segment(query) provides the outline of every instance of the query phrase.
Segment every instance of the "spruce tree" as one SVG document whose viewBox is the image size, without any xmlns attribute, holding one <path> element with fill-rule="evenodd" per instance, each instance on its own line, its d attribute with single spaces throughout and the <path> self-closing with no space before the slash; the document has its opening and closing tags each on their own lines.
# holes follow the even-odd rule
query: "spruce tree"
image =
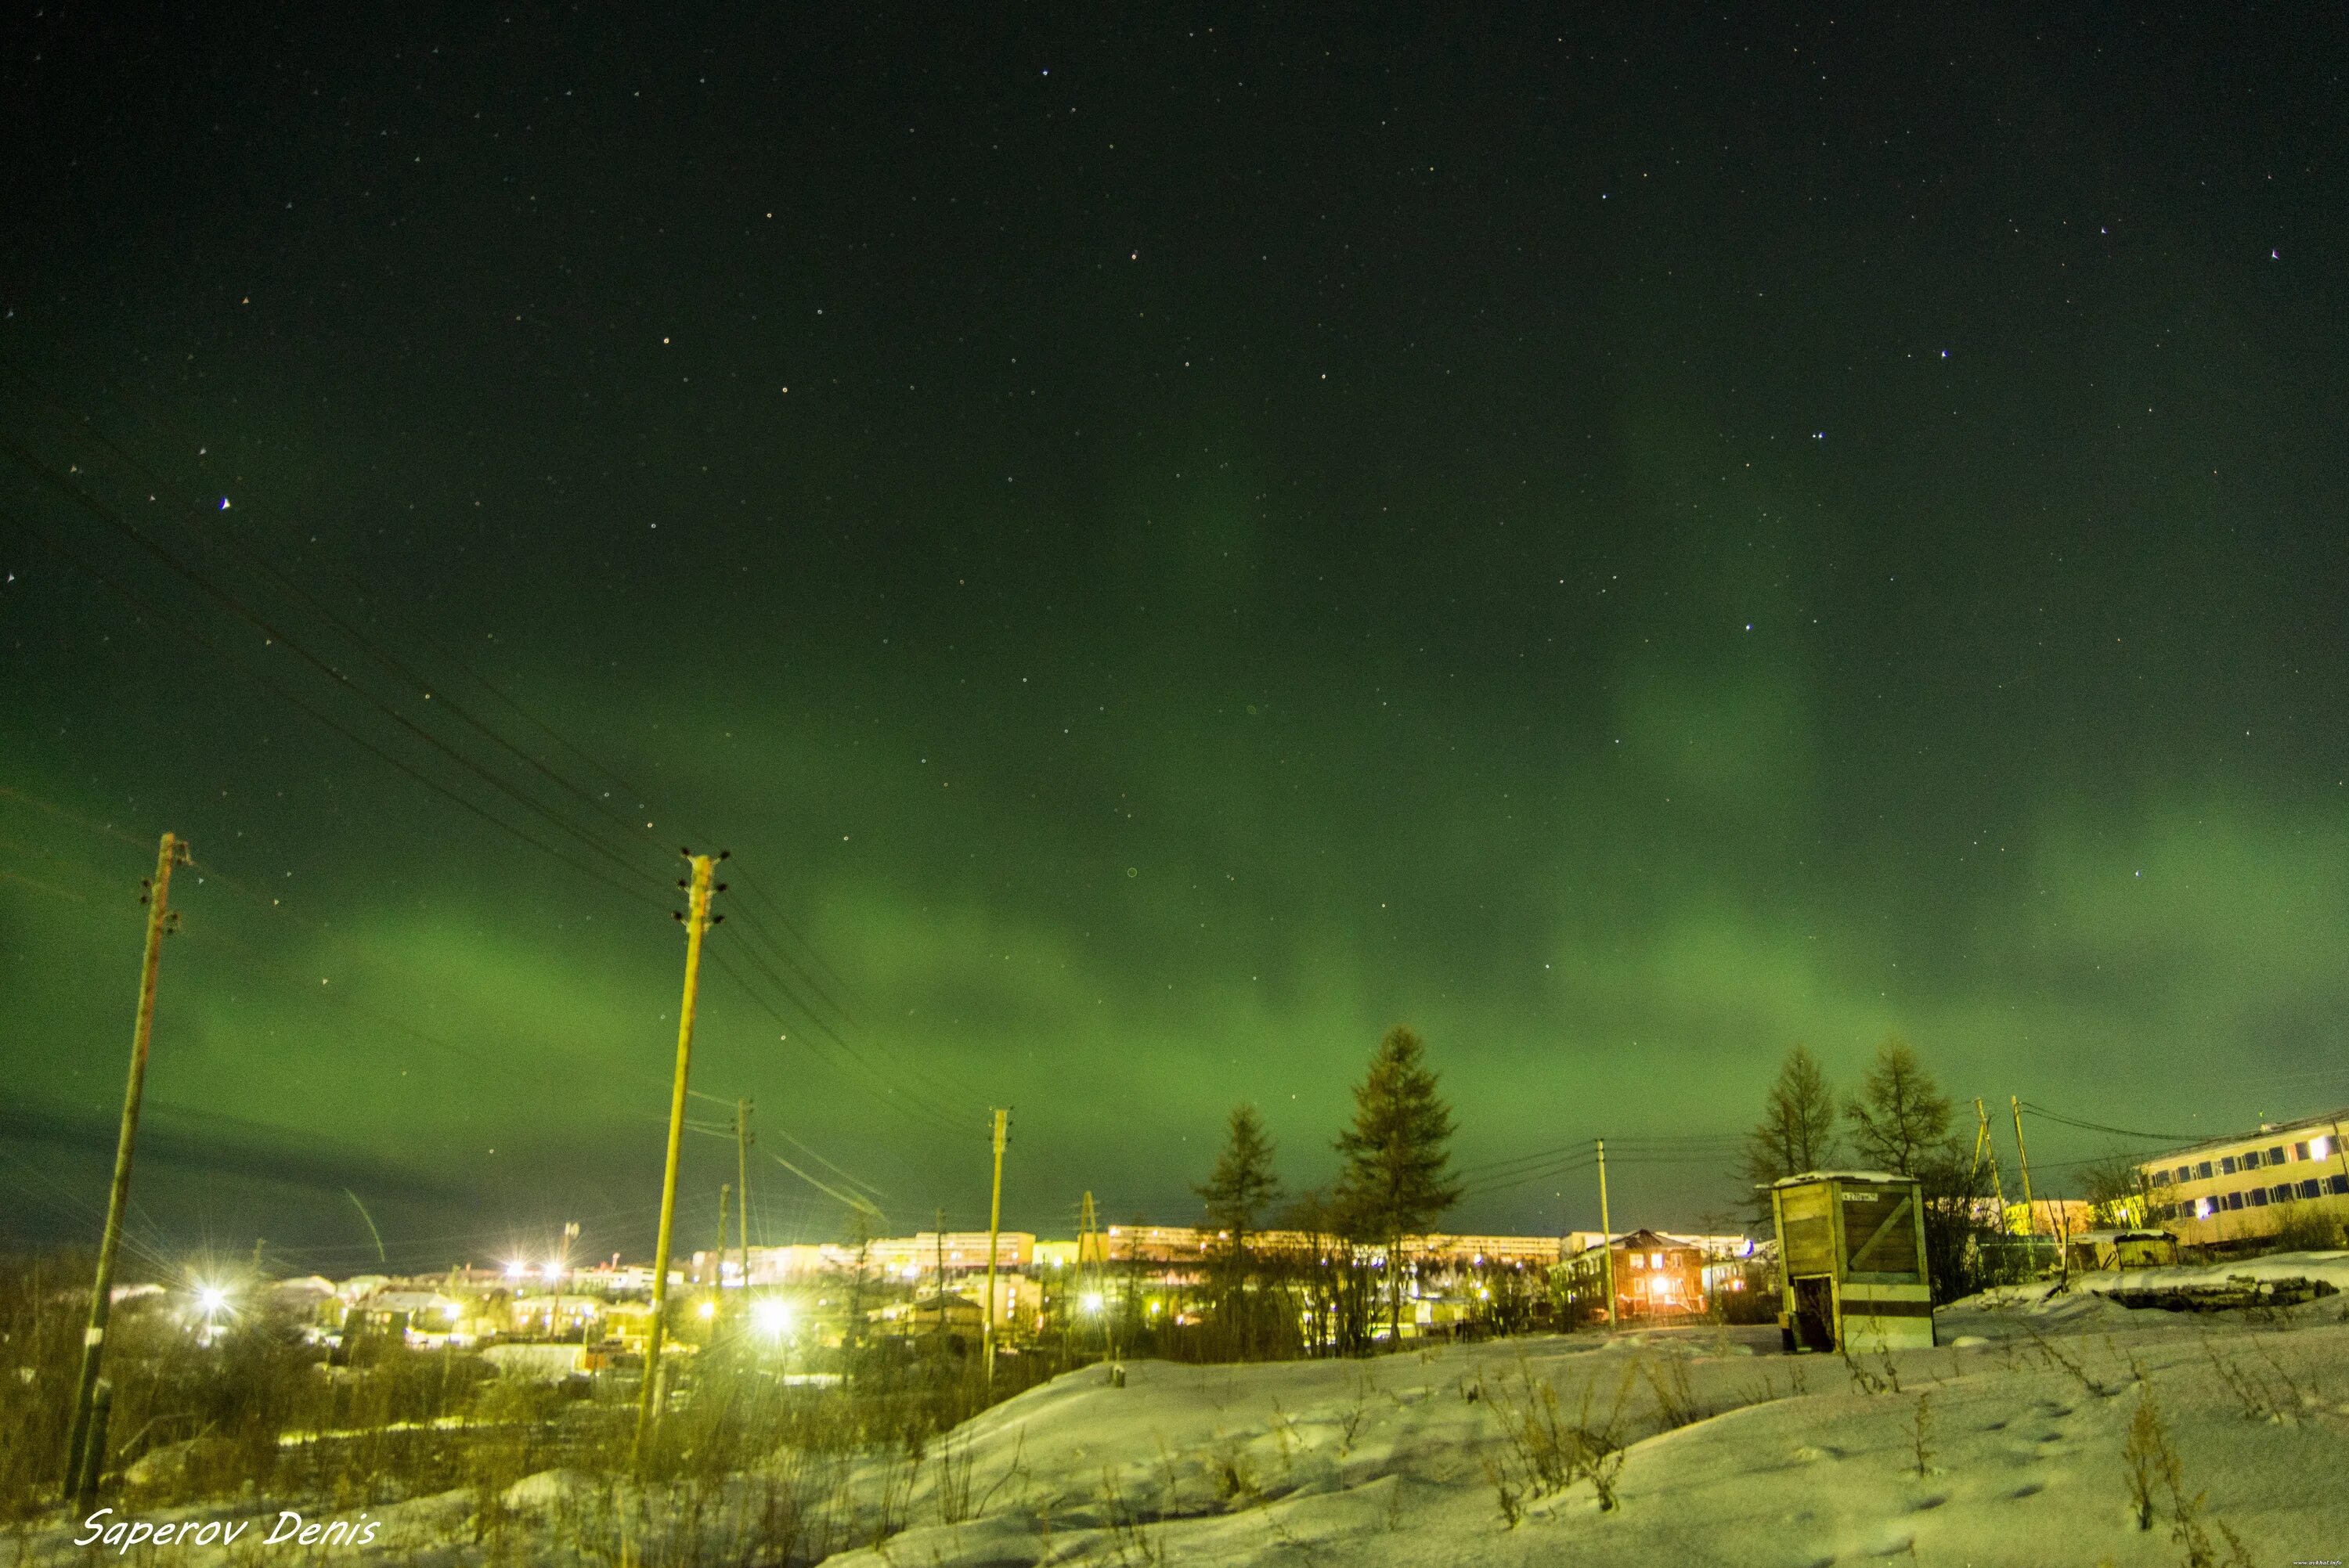
<svg viewBox="0 0 2349 1568">
<path fill-rule="evenodd" d="M 1354 1088 L 1355 1111 L 1352 1125 L 1340 1135 L 1335 1146 L 1345 1162 L 1337 1185 L 1340 1205 L 1357 1235 L 1386 1243 L 1391 1305 L 1391 1331 L 1399 1339 L 1402 1237 L 1425 1232 L 1457 1202 L 1463 1189 L 1448 1171 L 1448 1141 L 1454 1129 L 1450 1111 L 1437 1093 L 1437 1077 L 1424 1066 L 1424 1042 L 1408 1026 L 1395 1026 L 1382 1038 L 1363 1080 Z"/>
</svg>

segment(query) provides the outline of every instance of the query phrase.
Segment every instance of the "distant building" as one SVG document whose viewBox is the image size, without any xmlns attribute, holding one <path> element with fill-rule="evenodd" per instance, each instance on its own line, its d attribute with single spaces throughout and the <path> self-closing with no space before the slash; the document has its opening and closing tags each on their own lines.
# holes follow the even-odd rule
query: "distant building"
<svg viewBox="0 0 2349 1568">
<path fill-rule="evenodd" d="M 1560 1262 L 1554 1274 L 1557 1293 L 1567 1303 L 1572 1322 L 1605 1321 L 1607 1315 L 1607 1275 L 1611 1255 L 1617 1321 L 1689 1318 L 1709 1314 L 1704 1274 L 1713 1261 L 1705 1248 L 1688 1239 L 1643 1229 L 1614 1237 L 1610 1245 L 1599 1241 Z"/>
<path fill-rule="evenodd" d="M 1107 1261 L 1171 1264 L 1198 1263 L 1206 1259 L 1226 1238 L 1219 1233 L 1195 1227 L 1115 1224 L 1104 1228 Z M 1261 1239 L 1270 1243 L 1272 1233 L 1266 1233 Z"/>
<path fill-rule="evenodd" d="M 377 1291 L 353 1305 L 344 1318 L 343 1332 L 347 1339 L 357 1337 L 395 1339 L 424 1346 L 437 1346 L 446 1343 L 467 1344 L 476 1337 L 472 1311 L 464 1300 L 432 1290 L 394 1290 Z"/>
<path fill-rule="evenodd" d="M 2313 1219 L 2336 1224 L 2349 1218 L 2349 1148 L 2344 1148 L 2342 1129 L 2349 1109 L 2291 1122 L 2263 1125 L 2258 1133 L 2209 1140 L 2141 1163 L 2138 1170 L 2151 1205 L 2152 1221 L 2189 1246 L 2265 1240 L 2297 1220 Z"/>
<path fill-rule="evenodd" d="M 982 1303 L 958 1295 L 932 1294 L 909 1301 L 890 1304 L 868 1311 L 867 1316 L 874 1331 L 887 1337 L 925 1339 L 941 1336 L 975 1345 L 984 1336 L 984 1312 Z"/>
<path fill-rule="evenodd" d="M 941 1266 L 949 1273 L 987 1268 L 988 1260 L 988 1232 L 978 1231 L 957 1233 L 918 1233 L 911 1236 L 879 1239 L 872 1243 L 866 1257 L 868 1269 L 911 1281 L 935 1274 Z M 997 1268 L 1025 1268 L 1032 1263 L 1036 1238 L 1033 1233 L 1006 1231 L 997 1236 Z M 854 1249 L 846 1249 L 849 1267 L 854 1267 Z"/>
</svg>

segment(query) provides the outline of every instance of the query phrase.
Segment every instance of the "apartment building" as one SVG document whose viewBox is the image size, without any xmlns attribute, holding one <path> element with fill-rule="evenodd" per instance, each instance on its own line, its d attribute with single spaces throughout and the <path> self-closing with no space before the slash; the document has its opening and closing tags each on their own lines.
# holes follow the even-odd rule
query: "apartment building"
<svg viewBox="0 0 2349 1568">
<path fill-rule="evenodd" d="M 2349 1149 L 2344 1149 L 2342 1131 L 2349 1109 L 2286 1123 L 2263 1125 L 2257 1133 L 2214 1140 L 2161 1156 L 2138 1166 L 2155 1223 L 2170 1231 L 2183 1243 L 2202 1245 L 2263 1239 L 2303 1217 L 2339 1222 L 2349 1216 Z"/>
</svg>

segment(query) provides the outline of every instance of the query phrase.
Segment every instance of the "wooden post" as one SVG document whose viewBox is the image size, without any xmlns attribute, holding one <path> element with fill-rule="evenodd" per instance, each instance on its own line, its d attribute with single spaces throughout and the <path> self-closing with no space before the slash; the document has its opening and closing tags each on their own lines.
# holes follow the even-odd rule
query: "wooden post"
<svg viewBox="0 0 2349 1568">
<path fill-rule="evenodd" d="M 119 1131 L 118 1145 L 64 1466 L 60 1500 L 74 1502 L 80 1489 L 85 1445 L 89 1442 L 110 1313 L 111 1292 L 130 1178 L 150 1042 L 162 937 L 171 926 L 167 897 L 172 868 L 189 859 L 189 846 L 168 831 L 160 839 L 155 872 L 143 900 L 149 910 L 130 1062 Z"/>
<path fill-rule="evenodd" d="M 689 888 L 689 913 L 680 916 L 688 930 L 688 946 L 654 1270 L 652 1304 L 633 1457 L 640 1463 L 659 1412 L 659 1359 L 665 1336 L 668 1266 L 671 1253 L 676 1191 L 685 1115 L 700 957 L 705 932 L 709 926 L 714 859 L 709 856 L 689 856 L 692 873 Z"/>
</svg>

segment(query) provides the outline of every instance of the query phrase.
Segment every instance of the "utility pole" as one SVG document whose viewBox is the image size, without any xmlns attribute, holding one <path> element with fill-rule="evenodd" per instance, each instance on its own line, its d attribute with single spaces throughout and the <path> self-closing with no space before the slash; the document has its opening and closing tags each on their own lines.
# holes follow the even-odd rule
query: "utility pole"
<svg viewBox="0 0 2349 1568">
<path fill-rule="evenodd" d="M 746 1291 L 750 1284 L 750 1243 L 748 1230 L 750 1198 L 747 1178 L 747 1150 L 752 1140 L 748 1126 L 751 1102 L 746 1098 L 738 1099 L 736 1128 L 738 1149 L 738 1191 L 739 1195 L 738 1222 L 741 1255 L 741 1278 Z M 722 1253 L 724 1242 L 721 1233 L 720 1248 Z"/>
<path fill-rule="evenodd" d="M 1105 1291 L 1101 1288 L 1100 1255 L 1103 1250 L 1096 1237 L 1097 1213 L 1093 1193 L 1088 1189 L 1083 1194 L 1080 1213 L 1078 1266 L 1078 1303 L 1081 1316 L 1084 1311 L 1084 1303 L 1088 1296 L 1099 1298 L 1101 1305 L 1095 1309 L 1106 1324 L 1108 1306 Z"/>
<path fill-rule="evenodd" d="M 709 913 L 715 858 L 688 854 L 690 872 L 688 913 L 677 916 L 687 925 L 688 945 L 653 1279 L 653 1293 L 633 1458 L 640 1463 L 660 1408 L 659 1357 L 665 1336 L 668 1264 L 670 1258 L 678 1175 L 685 1116 L 700 958 L 706 930 L 715 923 Z"/>
<path fill-rule="evenodd" d="M 1987 1159 L 1992 1175 L 1994 1194 L 1998 1204 L 1998 1223 L 2002 1233 L 2005 1228 L 2005 1209 L 2002 1182 L 1989 1130 L 1987 1114 L 1982 1099 L 1978 1097 L 1975 1100 L 1978 1115 L 1978 1134 L 1974 1156 L 1974 1170 L 1977 1174 L 1983 1161 Z"/>
<path fill-rule="evenodd" d="M 984 1375 L 987 1387 L 991 1389 L 996 1351 L 997 1329 L 996 1284 L 997 1281 L 1002 1170 L 1009 1112 L 1008 1109 L 995 1109 L 992 1112 L 992 1144 L 993 1171 L 987 1276 L 985 1325 L 983 1346 Z"/>
<path fill-rule="evenodd" d="M 715 1249 L 712 1254 L 713 1260 L 712 1286 L 722 1301 L 723 1270 L 727 1248 L 727 1232 L 731 1188 L 731 1183 L 721 1183 L 719 1210 Z"/>
<path fill-rule="evenodd" d="M 2018 1155 L 2030 1249 L 2034 1267 L 2036 1256 L 2035 1222 L 2031 1218 L 2033 1202 L 2018 1097 L 2011 1096 L 2011 1108 L 2018 1148 Z"/>
<path fill-rule="evenodd" d="M 1606 1177 L 1605 1147 L 1603 1138 L 1596 1140 L 1598 1176 L 1601 1210 L 1602 1257 L 1608 1323 L 1611 1332 L 1619 1326 L 1611 1233 Z"/>
<path fill-rule="evenodd" d="M 150 1041 L 162 937 L 177 924 L 167 905 L 172 868 L 190 860 L 190 847 L 170 831 L 160 837 L 155 872 L 141 898 L 149 912 L 130 1059 L 111 1184 L 65 1460 L 62 1496 L 67 1502 L 93 1494 L 104 1458 L 104 1419 L 92 1420 L 100 1395 L 104 1341 L 109 1320 L 113 1275 L 127 1202 Z M 106 1403 L 110 1408 L 110 1389 L 105 1389 Z"/>
<path fill-rule="evenodd" d="M 936 1255 L 937 1332 L 941 1336 L 947 1333 L 947 1282 L 944 1243 L 944 1209 L 940 1207 L 935 1212 L 934 1247 Z"/>
</svg>

